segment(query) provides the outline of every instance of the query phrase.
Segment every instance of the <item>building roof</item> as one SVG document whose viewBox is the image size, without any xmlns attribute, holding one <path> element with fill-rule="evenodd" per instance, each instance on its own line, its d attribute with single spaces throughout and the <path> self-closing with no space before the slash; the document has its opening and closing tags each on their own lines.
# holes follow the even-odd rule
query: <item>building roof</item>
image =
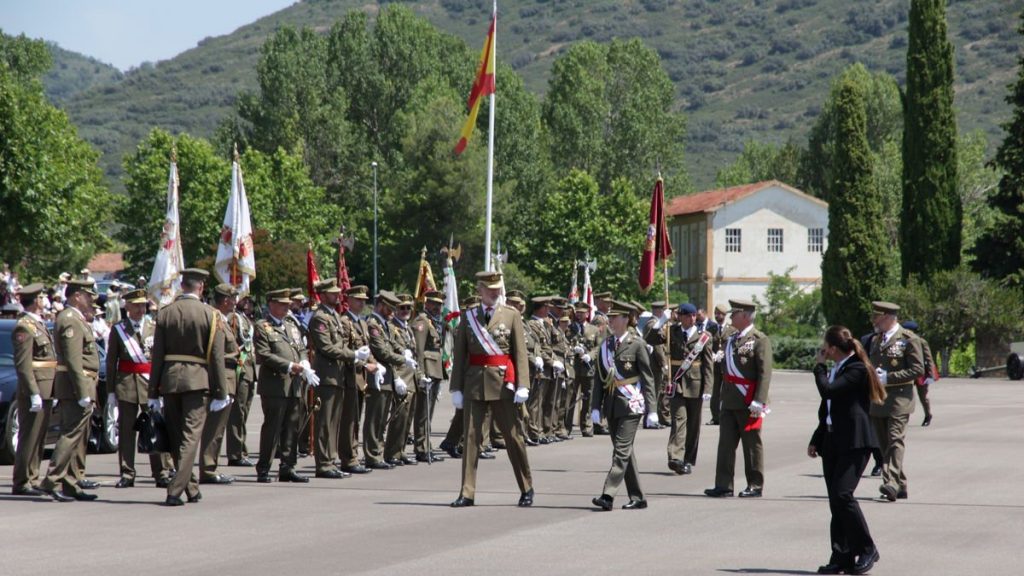
<svg viewBox="0 0 1024 576">
<path fill-rule="evenodd" d="M 825 202 L 777 180 L 772 180 L 701 192 L 689 195 L 679 196 L 669 200 L 666 209 L 666 216 L 677 216 L 690 214 L 714 212 L 728 204 L 735 202 L 767 188 L 778 187 L 823 206 L 828 206 Z"/>
<path fill-rule="evenodd" d="M 93 273 L 115 273 L 124 270 L 125 266 L 122 253 L 101 253 L 96 255 L 87 263 L 87 268 Z"/>
</svg>

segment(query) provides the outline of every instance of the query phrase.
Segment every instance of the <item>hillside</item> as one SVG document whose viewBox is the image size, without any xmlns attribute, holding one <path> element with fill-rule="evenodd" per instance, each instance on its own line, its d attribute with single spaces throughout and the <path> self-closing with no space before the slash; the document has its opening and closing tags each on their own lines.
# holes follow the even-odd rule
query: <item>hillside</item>
<svg viewBox="0 0 1024 576">
<path fill-rule="evenodd" d="M 93 87 L 115 84 L 123 79 L 123 74 L 115 67 L 84 55 L 63 49 L 55 44 L 48 44 L 53 60 L 53 65 L 43 79 L 47 97 L 53 102 L 59 104 L 63 103 Z"/>
<path fill-rule="evenodd" d="M 805 137 L 828 90 L 830 78 L 851 62 L 860 61 L 873 70 L 884 70 L 904 79 L 908 0 L 502 0 L 498 34 L 498 57 L 513 64 L 531 89 L 542 94 L 553 59 L 575 41 L 639 36 L 658 51 L 677 89 L 679 107 L 687 111 L 689 122 L 688 162 L 695 187 L 709 186 L 718 168 L 732 159 L 747 140 L 781 141 Z M 255 86 L 255 66 L 262 41 L 280 25 L 310 26 L 323 31 L 351 8 L 376 13 L 378 6 L 361 0 L 308 0 L 272 14 L 224 36 L 206 39 L 173 59 L 134 69 L 119 79 L 108 79 L 73 96 L 65 105 L 83 135 L 102 149 L 105 172 L 112 178 L 120 173 L 122 159 L 154 125 L 207 137 L 230 111 L 237 93 Z M 998 124 L 1008 118 L 1009 109 L 1003 100 L 1021 50 L 1015 3 L 1002 0 L 950 0 L 950 31 L 957 48 L 957 99 L 961 131 L 984 129 L 993 144 L 1001 138 Z M 475 51 L 483 39 L 490 0 L 424 0 L 407 4 L 437 26 L 466 40 Z"/>
</svg>

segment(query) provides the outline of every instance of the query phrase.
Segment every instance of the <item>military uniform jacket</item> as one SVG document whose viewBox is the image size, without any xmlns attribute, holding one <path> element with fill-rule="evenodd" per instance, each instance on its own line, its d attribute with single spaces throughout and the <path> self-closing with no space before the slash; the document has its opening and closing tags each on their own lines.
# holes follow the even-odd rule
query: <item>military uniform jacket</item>
<svg viewBox="0 0 1024 576">
<path fill-rule="evenodd" d="M 434 320 L 426 312 L 422 312 L 411 322 L 416 345 L 415 351 L 416 357 L 424 376 L 436 381 L 443 380 L 445 375 L 442 360 L 442 342 L 440 332 Z"/>
<path fill-rule="evenodd" d="M 355 351 L 363 346 L 369 346 L 370 342 L 366 321 L 352 312 L 348 311 L 340 315 L 340 322 L 343 333 L 343 338 L 348 348 L 348 352 L 344 355 L 346 375 L 345 382 L 347 387 L 357 386 L 359 390 L 365 390 L 367 383 L 367 375 L 365 369 L 366 363 L 373 360 L 372 352 L 366 362 L 356 360 Z"/>
<path fill-rule="evenodd" d="M 674 322 L 649 335 L 647 341 L 653 345 L 664 347 L 667 339 L 671 349 L 669 367 L 669 377 L 674 378 L 684 359 L 688 357 L 697 345 L 703 332 L 695 329 L 692 337 L 688 337 L 682 325 Z M 697 398 L 710 392 L 710 388 L 713 383 L 714 377 L 712 358 L 713 342 L 710 338 L 685 373 L 680 381 L 675 382 L 684 398 Z"/>
<path fill-rule="evenodd" d="M 617 375 L 627 382 L 635 378 L 644 400 L 646 414 L 654 413 L 657 408 L 655 399 L 654 382 L 646 343 L 633 331 L 627 331 L 612 353 Z M 606 386 L 607 374 L 604 367 L 602 355 L 613 347 L 614 336 L 610 336 L 606 339 L 607 347 L 603 346 L 595 360 L 597 366 L 594 377 L 591 401 L 592 410 L 600 410 L 605 417 L 610 418 L 624 417 L 631 414 L 628 400 L 614 387 L 610 392 Z"/>
<path fill-rule="evenodd" d="M 551 334 L 546 319 L 535 317 L 531 317 L 527 322 L 526 327 L 532 334 L 532 339 L 535 347 L 531 350 L 530 367 L 532 377 L 550 379 L 552 376 L 552 371 L 551 364 L 553 357 L 551 346 Z M 533 362 L 533 358 L 540 356 L 544 362 L 544 369 L 540 371 L 536 371 Z"/>
<path fill-rule="evenodd" d="M 54 382 L 54 398 L 61 400 L 79 400 L 86 397 L 96 399 L 99 365 L 99 355 L 94 333 L 90 324 L 86 322 L 81 312 L 70 306 L 57 315 L 55 327 L 55 346 L 59 364 Z"/>
<path fill-rule="evenodd" d="M 396 317 L 391 317 L 391 327 L 392 348 L 402 359 L 401 364 L 395 366 L 395 376 L 401 378 L 405 383 L 409 393 L 413 393 L 422 377 L 422 373 L 420 365 L 415 369 L 408 367 L 405 362 L 404 350 L 408 350 L 413 353 L 413 358 L 416 359 L 416 342 L 412 330 L 407 322 L 403 322 Z"/>
<path fill-rule="evenodd" d="M 255 328 L 254 345 L 257 363 L 261 366 L 258 377 L 257 391 L 261 396 L 291 398 L 301 397 L 301 375 L 292 375 L 289 370 L 292 363 L 299 364 L 303 358 L 303 349 L 301 343 L 301 334 L 296 324 L 286 321 L 278 322 L 272 319 L 258 321 Z"/>
<path fill-rule="evenodd" d="M 664 334 L 659 334 L 660 331 L 654 329 L 657 321 L 654 317 L 645 324 L 643 331 L 643 338 L 654 350 L 650 353 L 652 372 L 656 372 L 660 371 L 668 375 L 675 374 L 668 367 L 666 350 L 664 344 Z M 663 326 L 662 331 L 666 328 Z"/>
<path fill-rule="evenodd" d="M 237 392 L 237 372 L 239 361 L 241 357 L 241 350 L 234 331 L 230 329 L 226 318 L 222 314 L 218 313 L 217 317 L 218 327 L 218 338 L 222 339 L 223 344 L 225 368 L 224 372 L 225 376 L 225 394 L 234 397 Z"/>
<path fill-rule="evenodd" d="M 589 385 L 592 381 L 595 364 L 599 352 L 600 332 L 597 327 L 589 323 L 573 323 L 570 329 L 570 346 L 574 348 L 580 344 L 590 356 L 591 360 L 589 364 L 583 361 L 581 355 L 574 355 L 574 374 L 576 379 Z"/>
<path fill-rule="evenodd" d="M 773 355 L 770 339 L 757 329 L 751 327 L 745 334 L 733 333 L 724 343 L 726 356 L 725 363 L 730 362 L 730 351 L 732 364 L 736 367 L 742 377 L 757 382 L 753 399 L 763 405 L 768 405 L 770 380 L 772 375 Z M 721 396 L 723 409 L 746 410 L 749 405 L 744 396 L 735 385 L 725 380 L 722 384 Z M 728 375 L 728 369 L 724 368 L 724 373 Z"/>
<path fill-rule="evenodd" d="M 882 345 L 883 334 L 875 334 L 871 341 L 869 356 L 873 365 L 887 372 L 886 392 L 887 396 L 882 405 L 872 404 L 870 410 L 872 416 L 883 417 L 908 415 L 914 412 L 915 402 L 913 386 L 916 379 L 924 375 L 924 357 L 920 338 L 913 333 L 901 327 Z"/>
<path fill-rule="evenodd" d="M 221 328 L 218 322 L 219 311 L 203 303 L 195 295 L 183 294 L 158 312 L 152 351 L 152 366 L 149 390 L 149 398 L 156 398 L 163 394 L 170 394 L 209 390 L 212 398 L 225 399 L 227 386 L 224 356 L 224 339 L 215 335 Z"/>
<path fill-rule="evenodd" d="M 228 317 L 228 325 L 232 330 L 239 347 L 239 356 L 235 370 L 236 385 L 241 382 L 253 382 L 256 376 L 255 371 L 255 360 L 253 346 L 253 323 L 241 313 L 233 312 Z"/>
<path fill-rule="evenodd" d="M 574 378 L 574 368 L 573 364 L 574 354 L 568 340 L 567 334 L 557 328 L 552 331 L 552 340 L 551 340 L 553 359 L 562 362 L 565 369 L 563 377 L 570 380 Z"/>
<path fill-rule="evenodd" d="M 450 391 L 461 391 L 467 400 L 500 401 L 505 385 L 505 371 L 495 366 L 475 366 L 470 363 L 470 357 L 489 354 L 470 327 L 468 318 L 463 318 L 456 331 L 454 339 L 452 372 L 450 378 Z M 485 314 L 482 305 L 468 310 L 464 314 L 476 314 L 480 323 L 493 338 L 501 353 L 510 357 L 515 370 L 515 387 L 530 388 L 530 357 L 525 344 L 525 329 L 522 318 L 516 309 L 506 306 L 495 306 L 490 322 L 485 324 Z"/>
<path fill-rule="evenodd" d="M 149 381 L 144 374 L 118 371 L 118 367 L 121 361 L 135 362 L 121 336 L 121 327 L 127 336 L 135 342 L 142 351 L 148 361 L 151 356 L 151 351 L 154 339 L 155 327 L 152 322 L 140 322 L 139 331 L 135 329 L 131 320 L 127 317 L 122 321 L 114 326 L 108 339 L 106 362 L 106 376 L 108 384 L 108 391 L 113 391 L 119 401 L 130 402 L 138 404 L 147 404 Z"/>
<path fill-rule="evenodd" d="M 366 322 L 369 335 L 369 344 L 373 357 L 379 362 L 385 365 L 387 369 L 381 389 L 393 391 L 393 382 L 399 365 L 404 367 L 405 359 L 401 350 L 395 350 L 392 334 L 392 325 L 377 313 L 373 313 Z M 413 387 L 416 383 L 404 378 L 407 386 Z"/>
<path fill-rule="evenodd" d="M 346 382 L 346 372 L 344 363 L 354 361 L 354 351 L 348 347 L 345 337 L 346 331 L 343 327 L 339 313 L 322 304 L 310 318 L 308 338 L 314 353 L 312 367 L 319 377 L 321 386 L 344 386 Z"/>
<path fill-rule="evenodd" d="M 23 312 L 12 332 L 12 339 L 15 369 L 18 377 L 18 395 L 26 398 L 32 395 L 38 395 L 45 400 L 52 397 L 57 362 L 52 338 L 45 325 L 41 320 Z"/>
</svg>

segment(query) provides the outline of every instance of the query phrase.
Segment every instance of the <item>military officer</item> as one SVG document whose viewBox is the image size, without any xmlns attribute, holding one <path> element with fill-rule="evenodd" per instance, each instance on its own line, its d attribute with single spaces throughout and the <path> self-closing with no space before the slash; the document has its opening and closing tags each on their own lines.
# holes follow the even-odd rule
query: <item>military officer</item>
<svg viewBox="0 0 1024 576">
<path fill-rule="evenodd" d="M 430 423 L 441 382 L 446 378 L 442 359 L 442 341 L 441 336 L 443 325 L 441 314 L 444 301 L 444 293 L 437 291 L 428 291 L 425 295 L 423 310 L 412 323 L 412 327 L 416 345 L 416 358 L 421 368 L 422 376 L 419 384 L 423 392 L 416 395 L 414 409 L 414 443 L 417 461 L 422 462 L 440 461 L 440 458 L 433 456 L 429 437 Z"/>
<path fill-rule="evenodd" d="M 288 309 L 291 302 L 289 288 L 268 292 L 268 316 L 256 323 L 254 342 L 256 360 L 259 365 L 258 388 L 264 415 L 264 420 L 260 436 L 260 456 L 256 466 L 258 483 L 271 483 L 270 471 L 272 460 L 279 452 L 278 482 L 308 482 L 309 478 L 296 472 L 299 417 L 303 380 L 316 381 L 306 359 L 302 335 L 296 323 L 288 320 Z"/>
<path fill-rule="evenodd" d="M 720 304 L 715 307 L 715 326 L 713 344 L 714 379 L 710 401 L 711 420 L 707 424 L 712 425 L 719 425 L 722 385 L 724 380 L 724 366 L 725 344 L 730 336 L 734 333 L 734 328 L 726 323 L 726 317 L 728 313 L 728 306 Z"/>
<path fill-rule="evenodd" d="M 91 281 L 71 280 L 66 287 L 67 306 L 57 317 L 55 325 L 55 348 L 58 361 L 54 383 L 54 398 L 58 400 L 62 427 L 61 435 L 54 449 L 46 476 L 39 485 L 39 491 L 58 501 L 83 500 L 96 500 L 96 494 L 86 493 L 74 478 L 73 468 L 76 459 L 81 458 L 89 428 L 98 382 L 99 360 L 95 336 L 85 314 L 91 311 L 93 299 L 96 295 Z M 60 484 L 63 488 L 62 493 L 56 490 Z"/>
<path fill-rule="evenodd" d="M 735 331 L 725 344 L 725 381 L 723 385 L 715 487 L 703 491 L 710 497 L 733 497 L 733 486 L 736 448 L 741 441 L 747 485 L 738 495 L 743 498 L 762 497 L 764 478 L 763 447 L 761 436 L 761 429 L 767 410 L 773 360 L 771 342 L 765 334 L 755 328 L 756 305 L 752 301 L 743 299 L 730 299 L 731 320 Z"/>
<path fill-rule="evenodd" d="M 231 403 L 227 432 L 227 457 L 229 466 L 251 467 L 255 464 L 250 460 L 246 445 L 246 425 L 253 398 L 255 394 L 255 381 L 256 375 L 253 342 L 254 335 L 252 322 L 247 312 L 247 307 L 251 306 L 252 299 L 247 296 L 236 303 L 236 309 L 227 316 L 227 327 L 234 332 L 235 339 L 239 346 L 239 355 L 235 371 L 236 385 L 235 401 Z"/>
<path fill-rule="evenodd" d="M 532 298 L 533 310 L 532 316 L 526 323 L 526 328 L 530 333 L 533 346 L 530 350 L 530 369 L 531 391 L 527 404 L 529 416 L 529 439 L 536 443 L 546 444 L 550 442 L 544 429 L 545 413 L 543 409 L 545 393 L 552 387 L 551 380 L 553 370 L 551 344 L 551 336 L 548 324 L 549 305 L 551 300 L 551 296 L 536 296 Z"/>
<path fill-rule="evenodd" d="M 108 403 L 118 406 L 119 456 L 121 477 L 115 486 L 119 488 L 133 487 L 136 478 L 135 461 L 137 436 L 135 426 L 140 410 L 148 410 L 148 392 L 151 369 L 150 360 L 156 326 L 151 322 L 143 323 L 144 314 L 149 305 L 145 289 L 135 289 L 124 295 L 128 317 L 114 325 L 108 344 L 106 359 L 106 377 L 113 390 L 108 393 Z M 153 451 L 149 455 L 152 475 L 158 487 L 166 488 L 170 482 L 170 474 L 173 464 L 170 454 Z"/>
<path fill-rule="evenodd" d="M 660 337 L 667 340 L 670 347 L 670 371 L 666 394 L 669 398 L 671 411 L 671 431 L 667 448 L 669 469 L 679 474 L 690 474 L 696 462 L 701 424 L 700 420 L 703 400 L 710 397 L 710 389 L 713 379 L 712 354 L 712 335 L 696 326 L 697 307 L 685 302 L 677 308 L 677 321 L 657 331 Z"/>
<path fill-rule="evenodd" d="M 370 339 L 367 324 L 362 314 L 369 296 L 365 284 L 350 287 L 346 292 L 347 310 L 340 318 L 343 334 L 342 338 L 347 347 L 347 352 L 343 354 L 345 374 L 339 430 L 339 470 L 351 474 L 366 474 L 372 470 L 358 462 L 358 429 L 361 409 L 368 384 L 377 382 L 378 373 L 383 374 L 383 369 L 372 356 L 369 346 Z"/>
<path fill-rule="evenodd" d="M 18 441 L 14 464 L 12 493 L 16 495 L 37 496 L 43 494 L 35 487 L 39 482 L 39 471 L 52 404 L 54 379 L 57 362 L 53 340 L 41 316 L 45 288 L 40 282 L 21 287 L 19 298 L 23 310 L 12 332 L 12 340 L 15 370 L 18 378 L 16 400 L 18 423 Z"/>
<path fill-rule="evenodd" d="M 341 479 L 351 475 L 338 469 L 334 462 L 340 462 L 339 444 L 342 408 L 344 404 L 344 397 L 347 391 L 343 361 L 352 354 L 344 339 L 345 334 L 336 308 L 340 300 L 341 291 L 335 279 L 318 282 L 315 288 L 320 296 L 321 303 L 309 320 L 309 342 L 314 352 L 312 367 L 320 379 L 320 384 L 315 391 L 321 404 L 315 420 L 315 440 L 314 453 L 317 478 Z"/>
<path fill-rule="evenodd" d="M 607 316 L 607 314 L 611 309 L 613 294 L 609 290 L 604 292 L 596 293 L 593 295 L 595 301 L 596 315 Z"/>
<path fill-rule="evenodd" d="M 646 342 L 629 329 L 630 306 L 620 302 L 613 302 L 608 314 L 612 334 L 602 344 L 592 386 L 592 422 L 598 423 L 603 416 L 607 419 L 613 447 L 612 463 L 605 480 L 601 495 L 592 499 L 592 504 L 605 511 L 610 511 L 620 485 L 624 479 L 630 500 L 622 509 L 643 509 L 648 506 L 639 481 L 639 473 L 633 446 L 636 433 L 644 419 L 649 426 L 657 423 L 653 377 Z"/>
<path fill-rule="evenodd" d="M 591 393 L 595 366 L 594 361 L 600 344 L 599 329 L 586 320 L 591 310 L 585 302 L 577 302 L 574 307 L 574 319 L 569 329 L 570 337 L 569 339 L 574 351 L 574 374 L 568 396 L 568 408 L 566 416 L 566 427 L 571 433 L 573 418 L 578 417 L 582 437 L 593 437 L 593 424 L 590 418 Z"/>
<path fill-rule="evenodd" d="M 395 314 L 391 317 L 390 333 L 393 352 L 401 355 L 404 361 L 394 366 L 394 395 L 386 433 L 385 448 L 385 461 L 393 466 L 416 465 L 417 461 L 407 456 L 404 450 L 411 424 L 412 406 L 417 395 L 418 383 L 424 378 L 415 357 L 416 342 L 409 323 L 415 303 L 411 294 L 400 294 Z"/>
<path fill-rule="evenodd" d="M 890 302 L 876 301 L 872 303 L 871 321 L 876 331 L 870 342 L 869 356 L 882 385 L 886 387 L 887 396 L 883 404 L 871 404 L 870 414 L 877 438 L 881 446 L 882 458 L 882 484 L 879 489 L 881 498 L 890 502 L 907 498 L 907 480 L 903 466 L 907 422 L 915 407 L 913 387 L 916 380 L 924 376 L 924 355 L 919 337 L 901 327 L 897 317 L 900 307 Z"/>
<path fill-rule="evenodd" d="M 394 465 L 386 461 L 385 430 L 388 424 L 388 410 L 398 389 L 404 394 L 408 393 L 408 383 L 394 373 L 400 367 L 404 367 L 407 360 L 402 351 L 396 351 L 393 346 L 392 327 L 390 320 L 401 300 L 391 291 L 382 290 L 375 297 L 375 309 L 367 321 L 371 354 L 381 366 L 382 377 L 378 377 L 367 388 L 363 429 L 363 448 L 367 468 L 386 470 L 393 469 Z"/>
<path fill-rule="evenodd" d="M 569 325 L 571 319 L 568 312 L 569 308 L 567 302 L 563 309 L 561 306 L 557 323 L 557 331 L 558 335 L 556 356 L 564 364 L 560 375 L 557 389 L 555 417 L 553 424 L 553 430 L 555 438 L 560 441 L 571 440 L 572 417 L 569 408 L 569 395 L 571 384 L 575 379 L 575 372 L 574 367 L 575 361 L 574 350 L 569 341 Z"/>
<path fill-rule="evenodd" d="M 520 314 L 516 309 L 497 303 L 503 283 L 500 272 L 485 271 L 476 273 L 477 289 L 482 305 L 466 311 L 455 335 L 450 386 L 453 406 L 464 412 L 465 442 L 460 496 L 450 505 L 456 507 L 474 506 L 476 475 L 482 427 L 486 410 L 490 409 L 506 442 L 507 451 L 521 494 L 518 504 L 521 508 L 532 506 L 534 497 L 532 478 L 524 442 L 516 423 L 517 415 L 516 405 L 526 402 L 530 394 L 529 363 L 525 345 L 524 328 Z"/>
<path fill-rule="evenodd" d="M 232 284 L 222 283 L 214 288 L 214 306 L 217 310 L 218 331 L 222 336 L 224 343 L 224 353 L 225 393 L 233 405 L 237 395 L 237 379 L 239 363 L 241 358 L 241 348 L 236 337 L 236 331 L 229 327 L 230 316 L 236 307 L 238 291 Z M 203 428 L 200 446 L 200 470 L 199 483 L 204 484 L 229 484 L 236 480 L 233 476 L 217 473 L 218 460 L 231 413 L 230 408 L 208 414 Z"/>
</svg>

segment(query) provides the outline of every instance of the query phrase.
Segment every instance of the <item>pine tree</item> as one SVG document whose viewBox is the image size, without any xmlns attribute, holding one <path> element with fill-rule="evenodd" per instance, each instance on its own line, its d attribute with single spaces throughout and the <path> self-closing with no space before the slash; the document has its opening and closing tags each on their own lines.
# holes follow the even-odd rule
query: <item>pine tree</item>
<svg viewBox="0 0 1024 576">
<path fill-rule="evenodd" d="M 976 270 L 986 276 L 1004 280 L 1010 285 L 1020 288 L 1024 287 L 1024 56 L 1019 61 L 1019 71 L 1016 83 L 1009 86 L 1010 91 L 1005 100 L 1013 106 L 1013 114 L 1011 120 L 1003 125 L 1006 135 L 995 156 L 994 164 L 1004 172 L 997 190 L 988 199 L 989 205 L 997 211 L 994 222 L 979 239 L 974 250 L 976 257 L 974 264 Z M 1024 12 L 1022 12 L 1019 33 L 1024 37 Z"/>
<path fill-rule="evenodd" d="M 903 197 L 900 227 L 900 241 L 903 280 L 916 273 L 925 281 L 935 272 L 954 268 L 960 264 L 962 207 L 957 190 L 957 131 L 954 109 L 953 72 L 953 47 L 947 36 L 945 0 L 912 0 L 910 9 L 903 147 Z"/>
<path fill-rule="evenodd" d="M 841 77 L 833 89 L 832 99 L 835 104 L 834 139 L 835 145 L 829 209 L 829 241 L 822 265 L 823 279 L 822 304 L 828 323 L 846 325 L 856 336 L 869 331 L 870 301 L 878 298 L 887 280 L 892 256 L 881 221 L 883 214 L 881 197 L 874 180 L 872 155 L 867 136 L 866 87 L 857 81 L 859 69 L 851 68 Z"/>
</svg>

